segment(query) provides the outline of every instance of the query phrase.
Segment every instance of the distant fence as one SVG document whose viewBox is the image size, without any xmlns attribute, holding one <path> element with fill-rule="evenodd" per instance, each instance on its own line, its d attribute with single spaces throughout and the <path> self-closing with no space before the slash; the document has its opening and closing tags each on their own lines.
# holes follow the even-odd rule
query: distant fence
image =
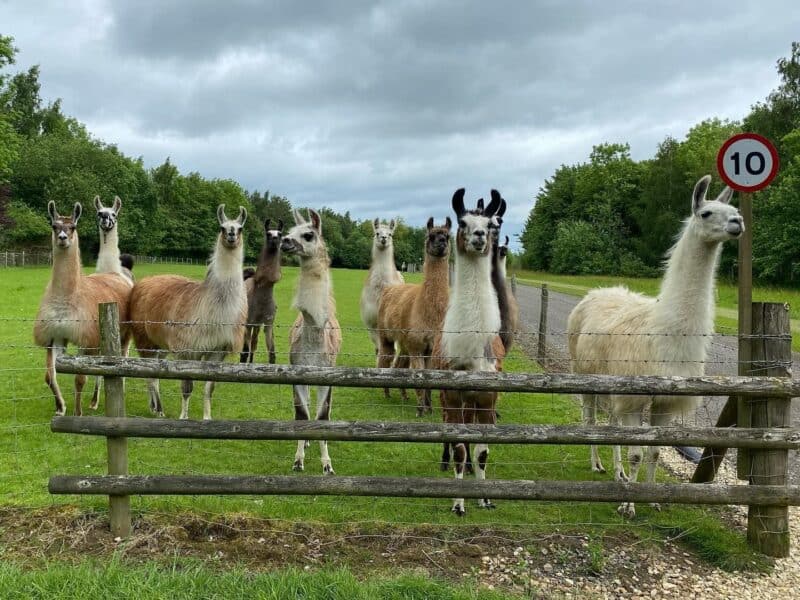
<svg viewBox="0 0 800 600">
<path fill-rule="evenodd" d="M 108 476 L 51 476 L 48 489 L 54 494 L 97 494 L 110 496 L 112 533 L 125 537 L 131 531 L 129 495 L 170 494 L 324 495 L 523 499 L 540 501 L 651 502 L 748 505 L 748 539 L 758 550 L 773 556 L 786 556 L 789 551 L 788 505 L 800 505 L 800 486 L 787 485 L 788 450 L 800 448 L 800 429 L 791 428 L 787 417 L 791 398 L 800 396 L 800 382 L 787 377 L 663 377 L 417 370 L 218 363 L 179 360 L 137 359 L 120 356 L 118 312 L 114 304 L 100 305 L 103 356 L 61 356 L 56 364 L 59 372 L 104 376 L 106 383 L 106 418 L 54 417 L 50 427 L 55 432 L 108 437 Z M 662 446 L 691 444 L 715 448 L 747 448 L 750 485 L 656 484 L 586 481 L 481 480 L 472 481 L 417 477 L 303 477 L 256 475 L 128 476 L 127 437 L 245 440 L 334 440 L 356 442 L 457 442 L 507 444 L 582 444 Z M 235 420 L 201 421 L 126 418 L 122 377 L 152 378 L 249 383 L 325 385 L 374 388 L 386 387 L 540 393 L 659 395 L 708 395 L 738 397 L 751 405 L 754 418 L 751 427 L 633 427 L 542 425 L 492 425 L 417 423 Z M 752 337 L 760 370 L 783 365 L 791 344 L 781 319 L 768 320 L 768 330 Z M 758 303 L 755 307 L 777 306 Z"/>
<path fill-rule="evenodd" d="M 52 256 L 50 252 L 24 251 L 15 252 L 11 251 L 2 251 L 0 254 L 0 267 L 20 267 L 31 266 L 50 265 L 52 262 Z"/>
</svg>

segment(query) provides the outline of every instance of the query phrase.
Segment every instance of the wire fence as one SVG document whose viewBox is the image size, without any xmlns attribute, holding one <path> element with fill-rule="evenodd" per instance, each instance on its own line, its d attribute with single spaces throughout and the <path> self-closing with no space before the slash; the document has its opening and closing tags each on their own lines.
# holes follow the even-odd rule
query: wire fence
<svg viewBox="0 0 800 600">
<path fill-rule="evenodd" d="M 58 505 L 66 501 L 89 510 L 104 505 L 101 499 L 84 496 L 50 497 L 43 488 L 48 477 L 55 473 L 104 474 L 106 466 L 103 440 L 78 436 L 56 436 L 49 431 L 54 399 L 44 383 L 44 351 L 29 341 L 35 319 L 10 315 L 0 317 L 0 453 L 0 504 L 29 506 Z M 243 511 L 271 522 L 316 522 L 332 524 L 386 523 L 438 527 L 468 527 L 477 524 L 535 532 L 579 529 L 588 525 L 601 531 L 630 527 L 655 531 L 658 525 L 648 521 L 632 523 L 621 519 L 611 506 L 581 502 L 569 507 L 552 501 L 534 504 L 513 500 L 503 501 L 500 511 L 478 512 L 473 506 L 469 522 L 454 523 L 445 503 L 422 498 L 326 497 L 239 497 L 222 494 L 210 497 L 134 498 L 134 507 L 149 514 L 174 514 L 176 508 L 208 515 L 211 521 L 223 521 L 228 513 Z M 289 441 L 236 441 L 137 439 L 130 439 L 131 474 L 217 474 L 290 473 L 296 443 Z M 344 476 L 385 476 L 426 477 L 441 472 L 441 445 L 398 442 L 377 445 L 360 442 L 331 442 L 330 451 L 337 475 Z M 591 474 L 588 448 L 584 446 L 492 446 L 489 464 L 490 479 L 609 480 L 614 476 Z M 247 419 L 292 420 L 294 415 L 292 386 L 227 383 L 218 385 L 213 398 L 214 419 Z M 336 420 L 402 422 L 406 421 L 441 422 L 442 414 L 436 401 L 431 415 L 416 418 L 416 400 L 403 400 L 395 389 L 387 395 L 376 389 L 336 388 L 333 397 L 333 416 Z M 558 393 L 527 394 L 503 392 L 497 406 L 499 424 L 582 424 L 580 398 Z M 682 336 L 708 338 L 709 354 L 706 361 L 661 361 L 641 356 L 624 360 L 643 372 L 688 363 L 702 364 L 708 373 L 733 375 L 737 372 L 736 335 Z M 514 332 L 517 347 L 524 350 L 507 357 L 502 368 L 510 373 L 539 370 L 531 361 L 538 343 L 536 311 L 520 301 L 524 327 Z M 340 328 L 344 342 L 337 363 L 355 367 L 375 367 L 376 356 L 364 327 L 347 323 Z M 548 372 L 568 372 L 567 329 L 554 318 L 547 340 L 547 353 L 542 362 Z M 148 383 L 141 379 L 126 380 L 126 400 L 128 415 L 150 419 Z M 676 423 L 687 426 L 710 426 L 715 422 L 725 398 L 704 397 L 696 411 L 677 417 Z M 179 382 L 163 381 L 160 394 L 168 417 L 176 417 L 183 397 Z M 276 323 L 277 363 L 288 364 L 290 323 Z M 150 322 L 144 324 L 186 329 L 227 326 L 219 323 L 177 322 Z M 202 391 L 198 385 L 190 403 L 190 417 L 199 419 Z M 322 470 L 312 463 L 319 458 L 313 447 L 308 452 L 307 471 Z M 700 519 L 715 513 L 699 508 L 685 518 Z M 600 422 L 608 420 L 608 405 L 599 405 Z M 266 362 L 266 350 L 261 344 L 255 362 Z M 178 354 L 202 352 L 205 348 L 186 346 Z M 551 308 L 568 301 L 551 294 Z M 61 374 L 62 390 L 72 393 L 67 377 Z M 610 448 L 601 451 L 604 462 L 610 467 Z M 408 330 L 400 333 L 438 334 L 431 330 Z M 665 333 L 647 332 L 635 335 L 662 338 Z M 676 472 L 675 466 L 661 461 L 668 474 Z M 94 354 L 98 347 L 69 350 Z M 603 332 L 584 332 L 590 335 L 609 336 Z M 83 396 L 92 393 L 88 385 Z"/>
</svg>

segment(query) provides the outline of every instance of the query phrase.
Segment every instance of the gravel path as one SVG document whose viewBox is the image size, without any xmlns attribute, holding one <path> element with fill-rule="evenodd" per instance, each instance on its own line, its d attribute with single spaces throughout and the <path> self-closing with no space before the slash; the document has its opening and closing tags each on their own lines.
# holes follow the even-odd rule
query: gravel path
<svg viewBox="0 0 800 600">
<path fill-rule="evenodd" d="M 549 290 L 547 326 L 548 332 L 549 369 L 556 371 L 565 371 L 569 370 L 566 332 L 568 315 L 581 298 Z M 714 335 L 706 370 L 708 374 L 720 374 L 735 375 L 737 371 L 737 340 L 735 335 Z M 519 284 L 517 288 L 517 298 L 520 309 L 520 318 L 522 327 L 529 332 L 538 332 L 540 309 L 541 289 L 537 287 Z M 706 426 L 714 424 L 727 398 L 707 397 L 697 413 L 695 421 L 697 425 Z M 794 484 L 800 483 L 800 462 L 796 453 L 790 459 L 790 482 Z M 793 377 L 800 378 L 800 354 L 793 352 Z M 800 428 L 800 410 L 793 409 L 792 425 Z M 735 451 L 730 451 L 725 462 L 735 460 Z M 536 337 L 528 333 L 529 338 Z"/>
</svg>

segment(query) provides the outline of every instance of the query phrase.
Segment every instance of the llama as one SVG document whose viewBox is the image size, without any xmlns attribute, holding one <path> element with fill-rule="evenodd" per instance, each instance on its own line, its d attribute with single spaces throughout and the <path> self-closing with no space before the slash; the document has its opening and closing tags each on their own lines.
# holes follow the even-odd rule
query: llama
<svg viewBox="0 0 800 600">
<path fill-rule="evenodd" d="M 335 366 L 341 343 L 341 330 L 335 314 L 336 310 L 329 270 L 330 261 L 322 232 L 320 214 L 309 208 L 309 220 L 304 219 L 298 211 L 293 211 L 296 224 L 283 238 L 280 248 L 284 253 L 299 256 L 300 270 L 293 306 L 300 311 L 290 332 L 290 365 Z M 309 420 L 310 387 L 306 385 L 293 385 L 293 397 L 296 420 Z M 316 420 L 329 420 L 332 406 L 332 388 L 328 386 L 317 386 Z M 320 446 L 323 474 L 334 474 L 326 440 L 321 440 Z M 293 471 L 304 471 L 306 441 L 299 440 L 293 465 Z"/>
<path fill-rule="evenodd" d="M 109 207 L 104 207 L 98 194 L 94 199 L 94 205 L 97 211 L 97 219 L 99 231 L 99 239 L 100 243 L 96 268 L 97 273 L 117 273 L 127 278 L 132 286 L 134 281 L 132 271 L 132 258 L 130 269 L 123 264 L 118 245 L 118 237 L 117 222 L 122 203 L 119 197 L 115 196 L 113 205 Z"/>
<path fill-rule="evenodd" d="M 506 260 L 508 251 L 509 239 L 506 235 L 504 245 L 500 244 L 500 234 L 502 223 L 502 218 L 506 209 L 506 202 L 496 190 L 492 190 L 492 200 L 496 198 L 500 205 L 490 223 L 490 228 L 493 243 L 492 250 L 492 272 L 491 277 L 493 286 L 497 295 L 501 321 L 500 337 L 506 354 L 510 351 L 518 324 L 518 305 L 509 287 L 506 276 Z M 482 204 L 479 200 L 478 208 L 482 210 Z"/>
<path fill-rule="evenodd" d="M 715 303 L 714 298 L 715 278 L 722 242 L 739 237 L 744 230 L 743 220 L 736 208 L 728 205 L 733 191 L 726 187 L 714 201 L 705 200 L 711 177 L 707 175 L 698 181 L 693 191 L 691 216 L 687 219 L 676 243 L 669 252 L 658 298 L 647 297 L 619 287 L 592 290 L 574 309 L 568 318 L 568 335 L 572 372 L 579 373 L 626 375 L 664 375 L 703 376 L 705 369 L 704 363 L 714 330 Z M 595 425 L 597 404 L 601 402 L 609 409 L 611 422 L 629 426 L 642 426 L 646 409 L 650 407 L 650 423 L 654 426 L 669 425 L 675 417 L 691 415 L 701 401 L 699 397 L 613 395 L 609 397 L 585 394 L 583 398 L 583 422 Z M 630 447 L 628 451 L 629 475 L 625 475 L 619 445 L 613 451 L 615 481 L 636 482 L 642 461 L 642 447 Z M 648 450 L 646 480 L 653 483 L 660 448 L 651 446 Z M 590 449 L 591 468 L 597 472 L 605 472 L 595 446 Z M 618 510 L 624 516 L 635 517 L 634 503 L 622 503 Z"/>
<path fill-rule="evenodd" d="M 247 298 L 242 274 L 243 246 L 242 230 L 247 217 L 247 211 L 242 207 L 236 220 L 226 217 L 223 204 L 216 209 L 220 229 L 205 278 L 202 282 L 175 275 L 159 275 L 143 279 L 136 284 L 132 293 L 130 310 L 135 343 L 140 355 L 146 358 L 171 353 L 180 359 L 222 361 L 226 355 L 241 350 L 247 313 Z M 151 410 L 159 416 L 163 416 L 158 379 L 148 379 L 148 390 Z M 193 389 L 193 380 L 181 380 L 182 400 L 181 419 L 188 419 L 189 400 Z M 215 383 L 210 381 L 205 383 L 203 414 L 203 420 L 211 420 L 211 400 Z"/>
<path fill-rule="evenodd" d="M 377 355 L 380 348 L 380 339 L 376 330 L 377 326 L 379 305 L 382 291 L 386 286 L 404 283 L 404 278 L 397 269 L 394 260 L 393 233 L 397 224 L 393 218 L 388 225 L 382 223 L 376 217 L 372 223 L 374 234 L 369 273 L 362 290 L 360 301 L 360 312 L 362 321 L 367 329 Z"/>
<path fill-rule="evenodd" d="M 378 356 L 378 368 L 390 367 L 396 344 L 399 349 L 395 367 L 409 366 L 414 369 L 431 368 L 431 356 L 436 335 L 440 330 L 447 309 L 449 294 L 449 267 L 451 219 L 447 217 L 443 226 L 435 226 L 432 216 L 428 221 L 423 269 L 424 277 L 422 284 L 402 284 L 385 288 L 380 299 L 377 325 L 380 344 Z M 431 412 L 431 390 L 417 390 L 417 417 Z"/>
<path fill-rule="evenodd" d="M 434 347 L 434 368 L 453 370 L 499 371 L 504 355 L 499 336 L 501 321 L 496 293 L 491 283 L 492 220 L 501 203 L 494 197 L 484 211 L 480 208 L 468 211 L 464 207 L 464 188 L 459 188 L 452 197 L 452 206 L 457 218 L 458 226 L 456 237 L 455 272 L 453 287 L 441 333 L 437 337 Z M 495 406 L 497 399 L 497 392 L 478 392 L 443 390 L 440 395 L 445 423 L 473 423 L 494 424 L 496 420 Z M 455 479 L 463 479 L 467 455 L 465 443 L 456 443 L 454 448 Z M 488 449 L 487 444 L 477 444 L 475 448 L 477 459 L 476 479 L 485 480 Z M 460 517 L 465 514 L 464 498 L 455 498 L 451 510 Z M 479 507 L 494 508 L 494 504 L 487 497 L 479 500 Z"/>
<path fill-rule="evenodd" d="M 268 351 L 269 364 L 275 364 L 276 359 L 273 326 L 277 308 L 273 293 L 274 286 L 281 278 L 281 256 L 280 249 L 283 226 L 283 220 L 277 220 L 277 229 L 270 229 L 271 219 L 265 219 L 265 241 L 259 256 L 257 269 L 249 277 L 246 269 L 244 275 L 248 306 L 247 324 L 244 344 L 240 359 L 242 363 L 252 363 L 256 352 L 259 332 L 263 324 L 265 341 Z"/>
<path fill-rule="evenodd" d="M 128 346 L 130 339 L 130 329 L 128 321 L 131 284 L 118 274 L 98 273 L 86 276 L 82 274 L 77 224 L 82 213 L 81 203 L 75 203 L 71 217 L 58 215 L 54 201 L 49 201 L 48 209 L 52 230 L 52 245 L 53 267 L 51 277 L 40 304 L 33 332 L 35 343 L 46 348 L 46 369 L 45 380 L 54 395 L 57 415 L 64 415 L 66 406 L 57 381 L 55 366 L 57 355 L 64 351 L 69 343 L 77 345 L 80 354 L 98 354 L 100 341 L 98 317 L 98 303 L 117 302 L 119 311 L 121 341 L 124 349 Z M 82 415 L 81 396 L 86 379 L 86 375 L 75 375 L 75 415 Z M 91 409 L 96 409 L 98 396 L 93 394 Z"/>
</svg>

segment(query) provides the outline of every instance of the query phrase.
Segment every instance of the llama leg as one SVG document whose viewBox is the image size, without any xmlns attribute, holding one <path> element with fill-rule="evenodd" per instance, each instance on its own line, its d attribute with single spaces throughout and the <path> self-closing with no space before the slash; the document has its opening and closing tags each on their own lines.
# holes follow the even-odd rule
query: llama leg
<svg viewBox="0 0 800 600">
<path fill-rule="evenodd" d="M 81 400 L 82 392 L 86 382 L 87 378 L 86 374 L 77 374 L 75 377 L 75 416 L 82 416 L 82 407 Z"/>
<path fill-rule="evenodd" d="M 164 417 L 164 414 L 160 398 L 160 390 L 159 379 L 153 378 L 148 378 L 147 382 L 149 401 L 149 407 L 152 413 L 160 417 Z"/>
<path fill-rule="evenodd" d="M 376 364 L 377 368 L 389 368 L 392 364 L 395 357 L 394 348 L 394 343 L 386 339 L 381 337 L 380 340 L 377 356 L 377 360 Z M 384 395 L 387 400 L 390 398 L 390 392 L 389 388 L 384 388 Z"/>
<path fill-rule="evenodd" d="M 406 369 L 410 368 L 410 357 L 406 354 L 402 354 L 398 349 L 398 353 L 394 360 L 393 368 L 397 368 Z M 408 402 L 408 390 L 405 388 L 400 388 L 400 394 L 401 398 L 404 402 Z"/>
<path fill-rule="evenodd" d="M 269 364 L 276 364 L 276 354 L 274 338 L 274 328 L 272 323 L 268 323 L 270 324 L 265 325 L 264 331 L 265 341 L 268 351 L 268 356 Z"/>
<path fill-rule="evenodd" d="M 647 455 L 645 481 L 648 483 L 654 483 L 657 465 L 660 455 L 660 447 L 655 446 L 648 447 Z M 651 426 L 667 426 L 671 424 L 672 419 L 670 415 L 653 412 L 651 415 Z M 649 505 L 657 511 L 661 511 L 661 504 L 654 502 Z"/>
<path fill-rule="evenodd" d="M 474 417 L 479 424 L 495 424 L 496 420 L 494 406 L 496 402 L 496 395 L 492 394 L 488 402 L 483 402 L 476 407 Z M 477 461 L 477 469 L 475 473 L 477 480 L 485 480 L 486 476 L 486 468 L 489 451 L 488 444 L 480 443 L 482 444 L 476 444 L 475 449 Z M 487 498 L 483 498 L 479 500 L 479 506 L 488 509 L 493 509 L 497 507 Z"/>
<path fill-rule="evenodd" d="M 208 381 L 205 383 L 204 394 L 204 413 L 203 420 L 211 420 L 211 400 L 215 386 L 215 381 Z"/>
<path fill-rule="evenodd" d="M 425 394 L 426 390 L 422 389 L 416 389 L 415 391 L 417 398 L 417 406 L 416 417 L 422 417 L 425 413 Z M 410 356 L 410 368 L 416 370 L 424 367 L 424 357 L 421 356 L 415 353 Z"/>
<path fill-rule="evenodd" d="M 432 391 L 429 389 L 424 389 L 424 409 L 426 414 L 432 414 Z M 432 349 L 428 348 L 426 351 L 426 355 L 423 361 L 423 367 L 426 369 L 432 369 L 432 359 L 431 355 Z"/>
<path fill-rule="evenodd" d="M 252 326 L 247 325 L 245 331 L 242 349 L 240 353 L 240 358 L 239 362 L 244 364 L 251 362 L 251 348 Z"/>
<path fill-rule="evenodd" d="M 90 409 L 94 411 L 98 409 L 100 393 L 102 382 L 102 377 L 98 376 L 95 379 L 95 383 L 91 401 L 90 404 Z"/>
<path fill-rule="evenodd" d="M 46 364 L 45 381 L 48 385 L 53 393 L 55 398 L 56 412 L 56 416 L 63 416 L 66 410 L 66 406 L 57 379 L 55 363 L 57 356 L 63 353 L 65 347 L 54 341 L 46 348 Z"/>
<path fill-rule="evenodd" d="M 463 443 L 458 443 L 454 445 L 454 454 L 453 454 L 455 478 L 457 480 L 463 480 L 465 468 L 466 454 L 466 450 Z M 458 516 L 464 516 L 466 512 L 465 509 L 464 498 L 455 498 L 451 510 L 451 511 Z"/>
<path fill-rule="evenodd" d="M 305 385 L 293 385 L 293 396 L 295 411 L 295 420 L 309 420 L 309 386 Z M 306 443 L 304 440 L 298 440 L 294 463 L 292 469 L 296 471 L 304 471 L 304 459 Z"/>
<path fill-rule="evenodd" d="M 617 481 L 636 482 L 642 458 L 642 450 L 641 446 L 632 446 L 628 448 L 628 460 L 630 472 L 627 478 L 622 471 L 622 479 L 617 479 Z M 635 410 L 617 416 L 617 420 L 621 426 L 630 427 L 637 427 L 641 426 L 641 413 Z M 624 517 L 629 518 L 635 517 L 635 506 L 633 502 L 622 502 L 616 511 Z M 619 468 L 622 469 L 621 452 L 621 448 L 617 446 L 615 449 L 615 473 L 616 471 L 616 462 L 619 457 Z"/>
<path fill-rule="evenodd" d="M 327 386 L 319 386 L 317 389 L 317 409 L 316 420 L 330 420 L 332 396 L 332 388 Z M 320 440 L 321 463 L 322 461 L 323 474 L 328 475 L 335 475 L 328 452 L 327 440 Z"/>
<path fill-rule="evenodd" d="M 582 397 L 582 406 L 583 424 L 590 426 L 596 425 L 597 400 L 595 395 L 591 394 L 584 394 Z M 599 473 L 605 473 L 606 471 L 602 464 L 600 459 L 598 447 L 594 445 L 590 445 L 590 453 L 591 471 Z"/>
<path fill-rule="evenodd" d="M 189 399 L 192 393 L 193 387 L 193 380 L 181 380 L 182 403 L 182 407 L 179 419 L 188 419 L 189 405 Z"/>
</svg>

